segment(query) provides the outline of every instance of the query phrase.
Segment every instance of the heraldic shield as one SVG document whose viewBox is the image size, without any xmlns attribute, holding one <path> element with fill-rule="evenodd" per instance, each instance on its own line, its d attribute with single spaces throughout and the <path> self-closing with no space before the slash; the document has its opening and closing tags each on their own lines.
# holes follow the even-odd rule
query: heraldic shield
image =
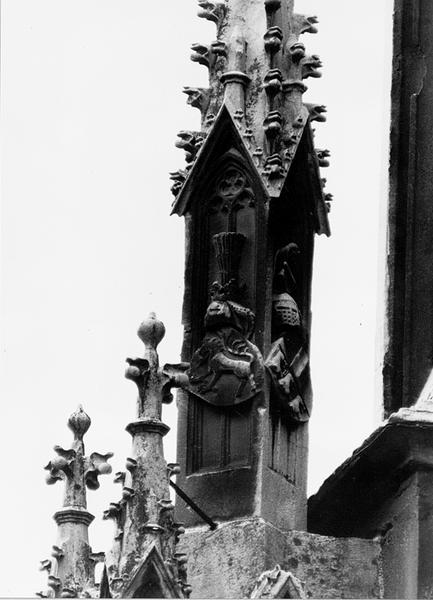
<svg viewBox="0 0 433 600">
<path fill-rule="evenodd" d="M 251 311 L 239 304 L 225 300 L 212 301 L 207 310 L 205 321 L 207 331 L 200 346 L 193 355 L 188 375 L 189 379 L 188 390 L 208 403 L 217 406 L 229 406 L 236 405 L 251 399 L 263 389 L 264 371 L 262 356 L 258 348 L 247 339 L 254 316 Z"/>
</svg>

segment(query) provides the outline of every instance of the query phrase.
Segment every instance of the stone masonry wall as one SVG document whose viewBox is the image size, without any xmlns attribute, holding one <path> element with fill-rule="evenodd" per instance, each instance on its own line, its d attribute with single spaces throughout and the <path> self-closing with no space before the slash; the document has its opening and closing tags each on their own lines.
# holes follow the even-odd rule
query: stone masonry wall
<svg viewBox="0 0 433 600">
<path fill-rule="evenodd" d="M 306 595 L 310 598 L 381 598 L 382 592 L 380 545 L 378 541 L 355 538 L 336 538 L 294 531 L 285 534 L 257 517 L 220 524 L 214 532 L 205 527 L 190 528 L 182 539 L 182 551 L 188 553 L 188 578 L 193 588 L 192 598 L 248 598 L 258 577 L 263 571 L 272 569 L 278 564 L 303 582 Z"/>
</svg>

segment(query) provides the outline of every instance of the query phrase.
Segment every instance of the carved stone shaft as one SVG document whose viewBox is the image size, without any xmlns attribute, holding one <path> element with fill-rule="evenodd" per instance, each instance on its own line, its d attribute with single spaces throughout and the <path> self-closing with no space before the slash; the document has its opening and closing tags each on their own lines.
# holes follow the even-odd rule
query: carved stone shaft
<svg viewBox="0 0 433 600">
<path fill-rule="evenodd" d="M 117 539 L 108 560 L 110 593 L 115 597 L 123 597 L 136 594 L 142 584 L 146 584 L 146 570 L 153 558 L 164 562 L 165 567 L 158 567 L 160 574 L 171 587 L 170 597 L 182 597 L 183 589 L 186 585 L 186 570 L 183 576 L 175 558 L 176 543 L 179 533 L 173 518 L 174 506 L 170 499 L 169 477 L 171 473 L 164 458 L 162 437 L 170 430 L 161 420 L 162 402 L 171 398 L 170 387 L 182 378 L 185 365 L 179 365 L 179 374 L 175 365 L 165 365 L 163 369 L 159 369 L 159 361 L 156 348 L 166 332 L 164 326 L 152 312 L 140 326 L 138 334 L 145 347 L 144 358 L 128 359 L 127 377 L 135 382 L 139 391 L 137 419 L 129 424 L 126 429 L 132 435 L 132 452 L 126 463 L 127 470 L 115 479 L 123 485 L 120 507 L 113 503 L 106 513 L 106 518 L 114 518 L 117 522 Z"/>
<path fill-rule="evenodd" d="M 47 483 L 52 484 L 60 480 L 65 481 L 65 491 L 63 507 L 53 515 L 58 527 L 57 541 L 53 553 L 53 558 L 48 583 L 55 597 L 76 597 L 83 593 L 86 587 L 94 585 L 94 561 L 91 557 L 91 548 L 89 544 L 88 527 L 95 517 L 86 510 L 86 488 L 95 489 L 99 486 L 97 475 L 111 473 L 111 467 L 107 461 L 113 454 L 109 453 L 104 455 L 94 452 L 89 457 L 85 456 L 83 437 L 90 425 L 90 419 L 81 406 L 69 417 L 68 425 L 75 435 L 72 447 L 69 451 L 55 445 L 57 456 L 45 467 L 49 472 Z"/>
</svg>

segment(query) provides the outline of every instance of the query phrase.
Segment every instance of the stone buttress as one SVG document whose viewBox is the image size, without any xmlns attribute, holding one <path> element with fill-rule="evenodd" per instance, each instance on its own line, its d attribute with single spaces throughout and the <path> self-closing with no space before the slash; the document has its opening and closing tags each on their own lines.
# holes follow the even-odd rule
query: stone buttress
<svg viewBox="0 0 433 600">
<path fill-rule="evenodd" d="M 213 522 L 211 528 L 202 524 L 202 517 L 180 498 L 176 504 L 176 515 L 188 526 L 181 544 L 188 556 L 192 598 L 228 598 L 381 597 L 380 548 L 378 541 L 353 538 L 340 539 L 307 532 L 307 493 L 308 422 L 312 408 L 309 354 L 312 263 L 315 233 L 329 235 L 328 213 L 332 196 L 325 193 L 320 168 L 329 166 L 329 151 L 314 148 L 313 121 L 324 122 L 326 107 L 302 102 L 308 78 L 321 76 L 319 56 L 306 53 L 306 36 L 317 31 L 317 18 L 294 13 L 292 0 L 230 0 L 226 2 L 199 1 L 199 16 L 216 23 L 216 40 L 208 44 L 193 44 L 191 59 L 209 69 L 209 88 L 184 88 L 189 104 L 201 111 L 201 131 L 181 131 L 176 145 L 186 151 L 186 167 L 172 174 L 173 212 L 185 218 L 186 232 L 185 289 L 183 311 L 184 337 L 182 360 L 189 364 L 178 397 L 178 484 Z"/>
<path fill-rule="evenodd" d="M 181 131 L 176 145 L 186 151 L 186 168 L 172 174 L 174 199 L 173 212 L 186 218 L 186 242 L 185 292 L 183 311 L 184 337 L 182 360 L 190 364 L 187 384 L 179 395 L 178 461 L 182 472 L 177 479 L 182 488 L 211 518 L 222 521 L 243 517 L 258 516 L 283 529 L 306 528 L 306 490 L 308 427 L 312 398 L 309 370 L 311 276 L 315 233 L 329 235 L 328 214 L 330 196 L 325 195 L 319 166 L 328 166 L 328 152 L 314 149 L 312 121 L 324 121 L 325 106 L 303 104 L 307 78 L 321 76 L 319 56 L 307 54 L 304 43 L 308 34 L 316 33 L 317 18 L 294 13 L 291 0 L 209 2 L 200 0 L 198 15 L 215 23 L 217 39 L 209 44 L 193 44 L 191 59 L 209 69 L 209 89 L 185 88 L 189 104 L 201 110 L 201 131 Z M 180 500 L 177 505 L 180 520 L 191 526 L 202 521 Z"/>
</svg>

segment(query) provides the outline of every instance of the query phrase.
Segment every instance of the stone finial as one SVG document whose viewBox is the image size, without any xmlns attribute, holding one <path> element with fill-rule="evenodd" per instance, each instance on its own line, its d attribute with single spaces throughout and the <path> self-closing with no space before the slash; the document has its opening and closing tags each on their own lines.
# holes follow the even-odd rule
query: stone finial
<svg viewBox="0 0 433 600">
<path fill-rule="evenodd" d="M 68 425 L 74 434 L 74 443 L 71 449 L 66 450 L 57 445 L 53 447 L 57 455 L 44 468 L 50 472 L 46 480 L 48 484 L 53 484 L 60 480 L 66 480 L 66 489 L 64 506 L 74 505 L 86 507 L 85 489 L 86 485 L 90 490 L 99 488 L 98 475 L 110 473 L 112 468 L 107 462 L 113 455 L 113 453 L 100 454 L 95 452 L 88 457 L 84 457 L 84 449 L 83 438 L 90 426 L 91 420 L 81 406 L 68 418 Z"/>
<path fill-rule="evenodd" d="M 124 376 L 131 380 L 137 385 L 139 394 L 138 401 L 138 418 L 142 420 L 145 416 L 160 419 L 161 403 L 169 403 L 174 399 L 170 390 L 174 387 L 186 387 L 188 380 L 189 363 L 167 364 L 160 370 L 156 348 L 165 335 L 165 328 L 162 322 L 157 319 L 156 315 L 152 312 L 141 324 L 137 332 L 139 337 L 145 345 L 145 358 L 126 358 L 128 365 Z"/>
<path fill-rule="evenodd" d="M 162 340 L 165 334 L 165 327 L 163 323 L 159 320 L 154 312 L 151 312 L 147 318 L 141 323 L 137 332 L 138 336 L 144 344 L 146 348 L 156 349 L 159 344 Z"/>
<path fill-rule="evenodd" d="M 51 460 L 45 468 L 49 473 L 47 477 L 47 484 L 53 484 L 60 480 L 65 481 L 64 507 L 55 513 L 54 518 L 58 526 L 58 546 L 53 546 L 52 561 L 43 561 L 42 566 L 49 572 L 48 585 L 53 590 L 47 595 L 64 598 L 81 596 L 88 587 L 93 585 L 92 565 L 89 557 L 90 549 L 87 529 L 94 517 L 87 511 L 86 488 L 95 489 L 99 488 L 98 475 L 112 472 L 107 460 L 112 457 L 112 453 L 101 454 L 94 451 L 89 457 L 85 457 L 83 438 L 91 423 L 90 418 L 80 405 L 68 420 L 68 425 L 74 435 L 72 448 L 66 450 L 58 446 L 53 447 L 57 456 Z"/>
<path fill-rule="evenodd" d="M 88 430 L 91 424 L 91 420 L 89 416 L 84 412 L 82 405 L 79 405 L 76 411 L 72 413 L 68 420 L 68 427 L 73 431 L 75 439 L 82 439 L 84 435 Z"/>
<path fill-rule="evenodd" d="M 153 312 L 139 325 L 138 334 L 145 346 L 144 358 L 127 359 L 126 377 L 135 382 L 139 391 L 137 418 L 125 428 L 132 436 L 132 455 L 126 459 L 126 471 L 118 472 L 114 481 L 122 485 L 121 500 L 111 503 L 103 515 L 103 519 L 112 519 L 116 526 L 113 549 L 110 554 L 107 569 L 108 584 L 113 597 L 129 597 L 135 589 L 135 576 L 130 564 L 142 565 L 150 559 L 153 547 L 167 565 L 172 565 L 165 576 L 169 576 L 180 597 L 188 591 L 185 565 L 176 563 L 176 543 L 182 531 L 173 518 L 174 506 L 170 499 L 169 477 L 172 471 L 176 472 L 175 467 L 169 468 L 164 459 L 162 439 L 169 429 L 161 420 L 162 404 L 172 399 L 170 389 L 175 386 L 179 387 L 187 381 L 188 364 L 166 365 L 161 369 L 156 348 L 165 335 L 165 326 Z"/>
</svg>

